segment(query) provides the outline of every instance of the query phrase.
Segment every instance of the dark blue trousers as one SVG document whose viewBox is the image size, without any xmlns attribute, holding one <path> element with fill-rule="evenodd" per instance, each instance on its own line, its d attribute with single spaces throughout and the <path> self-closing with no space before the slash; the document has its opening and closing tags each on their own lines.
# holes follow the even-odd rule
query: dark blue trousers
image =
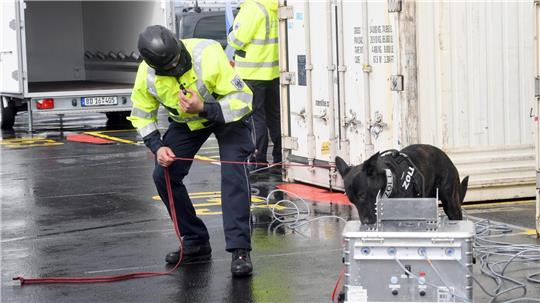
<svg viewBox="0 0 540 303">
<path fill-rule="evenodd" d="M 268 133 L 274 145 L 272 152 L 273 163 L 282 163 L 281 138 L 280 102 L 279 89 L 279 78 L 271 80 L 245 80 L 246 84 L 249 86 L 253 93 L 253 117 L 255 125 L 256 143 L 257 153 L 255 157 L 255 162 L 267 163 L 267 153 L 269 140 Z"/>
<path fill-rule="evenodd" d="M 237 122 L 227 124 L 217 123 L 205 129 L 192 131 L 184 124 L 172 122 L 163 138 L 163 143 L 172 149 L 177 157 L 193 158 L 204 143 L 213 132 L 216 137 L 219 145 L 220 159 L 226 161 L 247 161 L 255 149 L 252 133 L 253 125 L 252 118 L 250 117 Z M 251 249 L 251 241 L 250 211 L 251 195 L 248 169 L 246 165 L 229 164 L 221 164 L 221 194 L 224 230 L 226 242 L 226 250 L 231 251 L 238 248 Z M 208 230 L 203 222 L 196 214 L 183 180 L 190 170 L 192 161 L 185 161 L 177 160 L 169 168 L 176 212 L 180 230 L 184 238 L 184 247 L 194 246 L 209 240 Z M 164 176 L 164 168 L 156 164 L 153 175 L 154 180 L 158 193 L 170 213 L 168 198 Z"/>
</svg>

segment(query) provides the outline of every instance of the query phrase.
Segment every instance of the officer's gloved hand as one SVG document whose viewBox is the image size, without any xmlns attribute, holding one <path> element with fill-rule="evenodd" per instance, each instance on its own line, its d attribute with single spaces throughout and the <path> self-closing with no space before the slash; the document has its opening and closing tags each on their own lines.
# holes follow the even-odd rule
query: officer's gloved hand
<svg viewBox="0 0 540 303">
<path fill-rule="evenodd" d="M 160 166 L 167 167 L 171 165 L 175 160 L 174 159 L 175 155 L 172 150 L 168 147 L 167 146 L 163 146 L 158 149 L 156 153 L 156 157 L 157 161 Z"/>
<path fill-rule="evenodd" d="M 179 100 L 180 98 L 179 104 L 183 111 L 190 114 L 196 114 L 200 113 L 203 109 L 204 105 L 195 91 L 191 89 L 186 89 L 186 93 L 184 93 L 181 89 L 179 92 Z"/>
</svg>

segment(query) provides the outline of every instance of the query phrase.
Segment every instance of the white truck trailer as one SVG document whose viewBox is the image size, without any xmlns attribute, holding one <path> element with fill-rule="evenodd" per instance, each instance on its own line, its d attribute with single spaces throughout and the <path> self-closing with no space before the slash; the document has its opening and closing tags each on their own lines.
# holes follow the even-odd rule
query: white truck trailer
<svg viewBox="0 0 540 303">
<path fill-rule="evenodd" d="M 32 118 L 35 113 L 60 114 L 94 112 L 104 112 L 110 118 L 125 117 L 131 108 L 130 94 L 137 67 L 140 60 L 136 43 L 138 35 L 148 24 L 161 24 L 174 30 L 174 15 L 173 2 L 162 0 L 128 1 L 50 1 L 4 0 L 0 2 L 0 67 L 1 125 L 4 129 L 13 127 L 16 113 L 22 110 L 28 110 L 28 128 L 32 132 Z"/>
</svg>

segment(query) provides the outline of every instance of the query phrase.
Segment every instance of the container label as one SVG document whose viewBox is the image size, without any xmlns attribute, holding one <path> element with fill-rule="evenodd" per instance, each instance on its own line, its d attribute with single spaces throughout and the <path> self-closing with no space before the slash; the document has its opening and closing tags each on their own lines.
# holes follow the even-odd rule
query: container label
<svg viewBox="0 0 540 303">
<path fill-rule="evenodd" d="M 321 153 L 322 155 L 326 155 L 330 154 L 330 142 L 328 141 L 324 141 L 323 143 L 322 141 L 321 149 Z"/>
<path fill-rule="evenodd" d="M 394 55 L 393 32 L 392 25 L 386 24 L 381 25 L 369 25 L 369 42 L 371 62 L 374 64 L 388 64 L 394 62 Z"/>
<path fill-rule="evenodd" d="M 298 76 L 298 85 L 301 86 L 305 86 L 307 85 L 306 76 L 306 56 L 304 55 L 299 55 L 297 56 Z"/>
<path fill-rule="evenodd" d="M 364 45 L 363 38 L 362 27 L 354 27 L 353 30 L 353 37 L 354 57 L 354 63 L 361 64 L 363 60 L 362 53 L 363 55 L 364 49 Z"/>
<path fill-rule="evenodd" d="M 329 107 L 329 101 L 328 101 L 321 99 L 319 100 L 315 100 L 315 104 L 316 106 Z"/>
</svg>

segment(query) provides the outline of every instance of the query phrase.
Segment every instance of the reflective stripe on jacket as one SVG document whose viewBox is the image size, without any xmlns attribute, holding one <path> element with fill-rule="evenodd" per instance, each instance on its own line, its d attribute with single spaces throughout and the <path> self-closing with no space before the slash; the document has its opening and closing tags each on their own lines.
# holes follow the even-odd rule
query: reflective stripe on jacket
<svg viewBox="0 0 540 303">
<path fill-rule="evenodd" d="M 235 68 L 243 79 L 256 80 L 271 80 L 279 77 L 278 44 L 278 0 L 246 0 L 242 5 L 240 10 L 233 23 L 233 29 L 228 36 L 228 44 L 237 50 L 235 57 Z"/>
<path fill-rule="evenodd" d="M 161 103 L 168 111 L 169 117 L 178 123 L 186 123 L 191 130 L 203 129 L 209 125 L 208 120 L 196 114 L 184 113 L 179 105 L 179 97 L 180 83 L 187 89 L 193 89 L 204 102 L 217 102 L 220 106 L 225 123 L 237 121 L 251 112 L 252 106 L 252 92 L 230 65 L 226 56 L 220 44 L 212 40 L 198 39 L 187 39 L 182 41 L 192 56 L 192 68 L 178 79 L 174 77 L 156 75 L 155 70 L 149 66 L 143 61 L 139 66 L 131 98 L 134 105 L 129 119 L 143 138 L 157 129 L 157 111 Z"/>
</svg>

